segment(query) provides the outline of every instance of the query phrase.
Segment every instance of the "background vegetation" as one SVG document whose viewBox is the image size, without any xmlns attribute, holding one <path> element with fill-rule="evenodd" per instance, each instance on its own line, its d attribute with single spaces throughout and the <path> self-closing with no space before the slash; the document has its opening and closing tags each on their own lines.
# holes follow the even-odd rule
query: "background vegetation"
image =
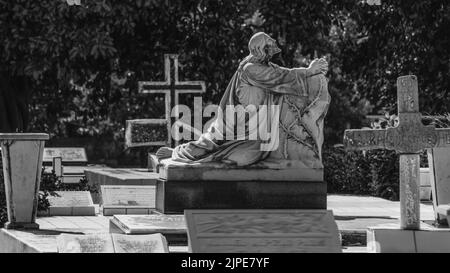
<svg viewBox="0 0 450 273">
<path fill-rule="evenodd" d="M 138 95 L 137 80 L 163 80 L 163 53 L 180 53 L 181 79 L 204 80 L 208 87 L 203 100 L 205 104 L 218 102 L 240 60 L 247 55 L 247 41 L 254 31 L 265 31 L 277 39 L 283 51 L 274 61 L 285 66 L 305 66 L 316 56 L 328 56 L 330 65 L 329 84 L 332 102 L 326 121 L 326 140 L 325 165 L 333 170 L 343 162 L 354 164 L 355 172 L 338 174 L 331 170 L 327 175 L 331 190 L 336 191 L 350 189 L 349 185 L 360 185 L 358 192 L 396 198 L 396 186 L 375 186 L 369 183 L 363 165 L 372 164 L 387 172 L 385 177 L 396 177 L 394 167 L 395 155 L 388 152 L 371 152 L 362 157 L 353 153 L 345 153 L 332 146 L 341 143 L 343 131 L 347 128 L 359 128 L 369 124 L 364 120 L 365 114 L 396 113 L 396 77 L 412 73 L 419 77 L 420 106 L 423 113 L 440 114 L 450 111 L 450 97 L 448 93 L 450 82 L 450 2 L 443 0 L 414 1 L 410 0 L 382 0 L 380 5 L 370 5 L 358 0 L 309 0 L 287 1 L 254 0 L 246 1 L 204 0 L 196 1 L 168 0 L 82 0 L 80 5 L 68 5 L 66 1 L 51 0 L 33 1 L 0 1 L 0 116 L 0 131 L 42 131 L 50 133 L 52 138 L 49 145 L 74 145 L 86 147 L 91 162 L 106 163 L 112 166 L 143 165 L 145 149 L 125 150 L 123 145 L 125 120 L 136 118 L 163 117 L 163 103 L 161 98 Z M 380 185 L 386 181 L 378 177 Z M 361 164 L 347 162 L 346 158 Z M 350 169 L 346 164 L 341 171 Z"/>
</svg>

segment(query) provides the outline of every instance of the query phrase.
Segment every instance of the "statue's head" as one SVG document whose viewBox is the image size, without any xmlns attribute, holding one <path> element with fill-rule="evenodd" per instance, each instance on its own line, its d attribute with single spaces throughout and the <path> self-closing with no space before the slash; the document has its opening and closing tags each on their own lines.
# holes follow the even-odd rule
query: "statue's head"
<svg viewBox="0 0 450 273">
<path fill-rule="evenodd" d="M 253 56 L 254 60 L 262 62 L 262 61 L 266 61 L 270 60 L 273 56 L 282 50 L 276 45 L 276 40 L 272 38 L 264 32 L 258 32 L 252 36 L 250 40 L 248 45 L 250 53 Z"/>
</svg>

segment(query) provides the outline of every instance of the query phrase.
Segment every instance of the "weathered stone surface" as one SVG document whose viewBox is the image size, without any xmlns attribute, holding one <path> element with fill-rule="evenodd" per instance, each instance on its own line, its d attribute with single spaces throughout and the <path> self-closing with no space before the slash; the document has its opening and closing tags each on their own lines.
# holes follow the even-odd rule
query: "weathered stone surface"
<svg viewBox="0 0 450 273">
<path fill-rule="evenodd" d="M 150 214 L 155 208 L 155 202 L 156 186 L 108 186 L 101 186 L 102 198 L 102 205 L 103 215 L 108 216 L 116 214 L 116 209 L 124 210 L 122 214 Z"/>
<path fill-rule="evenodd" d="M 108 168 L 103 168 L 99 169 L 89 169 L 85 170 L 85 174 L 89 184 L 100 188 L 101 185 L 123 185 L 132 186 L 139 185 L 137 186 L 150 185 L 156 185 L 156 181 L 159 177 L 158 173 L 150 172 L 146 169 L 132 169 L 122 168 L 118 169 Z M 94 204 L 98 204 L 101 203 L 101 193 L 92 194 Z"/>
<path fill-rule="evenodd" d="M 257 252 L 261 253 L 280 252 L 341 252 L 341 246 L 337 226 L 331 211 L 321 210 L 186 210 L 185 214 L 188 227 L 190 251 L 196 253 L 206 253 L 211 252 L 222 253 Z"/>
<path fill-rule="evenodd" d="M 4 227 L 11 228 L 38 228 L 35 219 L 37 211 L 37 197 L 40 185 L 42 160 L 44 142 L 50 137 L 46 134 L 0 134 L 0 142 L 2 150 L 3 171 L 7 204 L 8 222 Z"/>
<path fill-rule="evenodd" d="M 114 245 L 115 253 L 168 253 L 168 247 L 166 239 L 163 235 L 158 233 L 159 234 L 145 235 L 131 235 L 115 234 L 111 234 L 113 241 Z"/>
<path fill-rule="evenodd" d="M 111 236 L 110 234 L 101 234 L 79 235 L 66 234 L 62 234 L 57 237 L 57 245 L 59 253 L 114 253 L 114 247 Z"/>
<path fill-rule="evenodd" d="M 315 166 L 318 168 L 310 168 L 304 165 L 300 161 L 290 160 L 268 160 L 255 164 L 243 167 L 232 166 L 228 164 L 220 163 L 193 163 L 191 164 L 176 162 L 170 160 L 162 160 L 159 169 L 159 178 L 171 181 L 176 181 L 180 180 L 189 181 L 323 181 L 323 170 L 322 166 Z"/>
<path fill-rule="evenodd" d="M 81 147 L 55 147 L 47 148 L 49 147 L 45 148 L 44 149 L 43 162 L 49 162 L 49 163 L 53 161 L 53 158 L 57 158 L 57 157 L 61 158 L 63 163 L 87 163 L 88 161 L 85 149 Z"/>
<path fill-rule="evenodd" d="M 375 253 L 450 253 L 450 229 L 435 228 L 435 227 L 427 225 L 423 226 L 420 230 L 406 230 L 400 229 L 398 225 L 392 225 L 390 226 L 381 226 L 369 228 L 368 231 L 367 244 L 368 252 Z"/>
<path fill-rule="evenodd" d="M 439 206 L 444 205 L 450 204 L 450 148 L 436 148 L 428 150 L 428 160 L 430 172 L 430 178 L 431 186 L 433 197 L 433 204 L 435 211 L 435 216 L 438 221 L 443 224 L 446 222 L 446 217 L 441 217 L 437 210 Z"/>
<path fill-rule="evenodd" d="M 186 225 L 184 215 L 172 215 L 152 214 L 150 215 L 115 215 L 112 219 L 111 217 L 110 223 L 114 225 L 120 229 L 123 233 L 128 234 L 151 234 L 155 233 L 170 234 L 184 234 L 186 231 Z"/>
<path fill-rule="evenodd" d="M 54 194 L 56 195 L 50 195 L 48 198 L 50 205 L 49 209 L 47 211 L 39 212 L 39 215 L 58 216 L 96 216 L 95 207 L 93 203 L 91 195 L 89 191 L 55 191 Z"/>
</svg>

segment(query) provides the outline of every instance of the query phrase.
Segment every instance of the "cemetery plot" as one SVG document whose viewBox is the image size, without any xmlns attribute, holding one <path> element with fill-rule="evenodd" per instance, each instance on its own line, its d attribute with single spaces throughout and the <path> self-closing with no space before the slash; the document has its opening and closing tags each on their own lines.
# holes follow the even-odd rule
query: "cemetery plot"
<svg viewBox="0 0 450 273">
<path fill-rule="evenodd" d="M 113 241 L 114 245 L 115 253 L 167 253 L 169 252 L 166 239 L 163 235 L 158 233 L 159 234 L 143 235 L 135 235 L 111 234 Z"/>
<path fill-rule="evenodd" d="M 237 253 L 242 252 L 255 253 L 286 252 L 341 252 L 341 246 L 337 226 L 331 211 L 321 210 L 185 210 L 186 221 L 188 228 L 189 248 L 192 253 Z"/>
<path fill-rule="evenodd" d="M 186 234 L 186 224 L 185 220 L 184 215 L 173 215 L 153 214 L 150 215 L 115 215 L 110 221 L 111 224 L 120 229 L 123 233 L 128 234 L 151 234 L 155 233 L 170 234 Z"/>
<path fill-rule="evenodd" d="M 49 196 L 48 199 L 50 206 L 47 211 L 40 211 L 39 214 L 41 216 L 96 216 L 95 209 L 90 192 L 86 191 L 55 191 L 54 194 Z"/>
<path fill-rule="evenodd" d="M 101 186 L 102 200 L 102 208 L 104 216 L 111 216 L 117 214 L 150 214 L 154 211 L 155 205 L 155 186 Z"/>
<path fill-rule="evenodd" d="M 56 240 L 59 253 L 168 253 L 167 243 L 165 239 L 161 234 L 145 235 L 134 236 L 118 234 L 104 234 L 82 235 L 63 234 L 58 236 Z"/>
<path fill-rule="evenodd" d="M 450 146 L 450 129 L 436 129 L 434 125 L 424 126 L 421 121 L 421 115 L 419 111 L 418 88 L 417 77 L 413 75 L 398 77 L 397 84 L 397 91 L 399 123 L 397 127 L 378 130 L 346 130 L 344 136 L 344 143 L 347 149 L 355 150 L 386 149 L 394 150 L 400 153 L 400 192 L 401 214 L 401 227 L 404 229 L 414 229 L 416 230 L 420 228 L 420 214 L 419 210 L 420 192 L 420 161 L 419 154 L 422 150 L 427 148 L 446 147 Z"/>
</svg>

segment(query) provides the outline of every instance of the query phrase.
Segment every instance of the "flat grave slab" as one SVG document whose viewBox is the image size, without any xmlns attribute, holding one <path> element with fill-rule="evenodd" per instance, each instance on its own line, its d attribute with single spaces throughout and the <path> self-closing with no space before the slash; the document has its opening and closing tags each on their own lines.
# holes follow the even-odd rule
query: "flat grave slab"
<svg viewBox="0 0 450 273">
<path fill-rule="evenodd" d="M 111 234 L 113 241 L 114 245 L 115 253 L 169 253 L 167 242 L 165 238 L 162 234 L 158 233 L 157 234 L 145 235 L 131 235 L 115 234 Z"/>
<path fill-rule="evenodd" d="M 367 251 L 370 253 L 450 253 L 450 228 L 437 228 L 422 222 L 420 230 L 406 230 L 400 229 L 400 224 L 382 225 L 367 228 Z"/>
<path fill-rule="evenodd" d="M 53 195 L 48 196 L 48 200 L 50 204 L 50 206 L 47 211 L 41 211 L 37 214 L 40 216 L 96 216 L 95 207 L 91 195 L 90 191 L 55 191 Z"/>
<path fill-rule="evenodd" d="M 184 215 L 172 215 L 154 214 L 149 215 L 115 215 L 110 219 L 110 223 L 114 225 L 121 230 L 124 234 L 151 234 L 155 233 L 170 234 L 186 234 L 186 224 Z"/>
<path fill-rule="evenodd" d="M 102 185 L 118 185 L 137 186 L 152 185 L 156 185 L 156 181 L 158 177 L 158 173 L 149 172 L 148 169 L 131 168 L 121 168 L 117 169 L 111 168 L 101 168 L 97 169 L 89 169 L 85 170 L 85 174 L 89 184 L 98 188 Z M 93 200 L 95 204 L 99 204 L 101 202 L 101 198 L 100 193 L 96 194 L 93 194 Z"/>
<path fill-rule="evenodd" d="M 341 252 L 341 245 L 338 230 L 331 211 L 321 210 L 186 210 L 185 214 L 188 228 L 189 248 L 192 253 L 243 253 L 300 252 Z"/>
<path fill-rule="evenodd" d="M 56 240 L 59 253 L 168 253 L 167 243 L 165 239 L 161 234 L 143 235 L 104 234 L 75 235 L 73 234 L 60 234 Z"/>
<path fill-rule="evenodd" d="M 59 253 L 114 253 L 114 246 L 112 240 L 111 235 L 107 234 L 98 234 L 82 235 L 66 234 L 62 234 L 57 237 L 57 247 Z"/>
<path fill-rule="evenodd" d="M 156 191 L 155 186 L 125 186 L 119 185 L 115 186 L 107 185 L 101 185 L 102 203 L 103 216 L 111 216 L 117 214 L 151 214 L 155 209 L 155 193 Z"/>
</svg>

